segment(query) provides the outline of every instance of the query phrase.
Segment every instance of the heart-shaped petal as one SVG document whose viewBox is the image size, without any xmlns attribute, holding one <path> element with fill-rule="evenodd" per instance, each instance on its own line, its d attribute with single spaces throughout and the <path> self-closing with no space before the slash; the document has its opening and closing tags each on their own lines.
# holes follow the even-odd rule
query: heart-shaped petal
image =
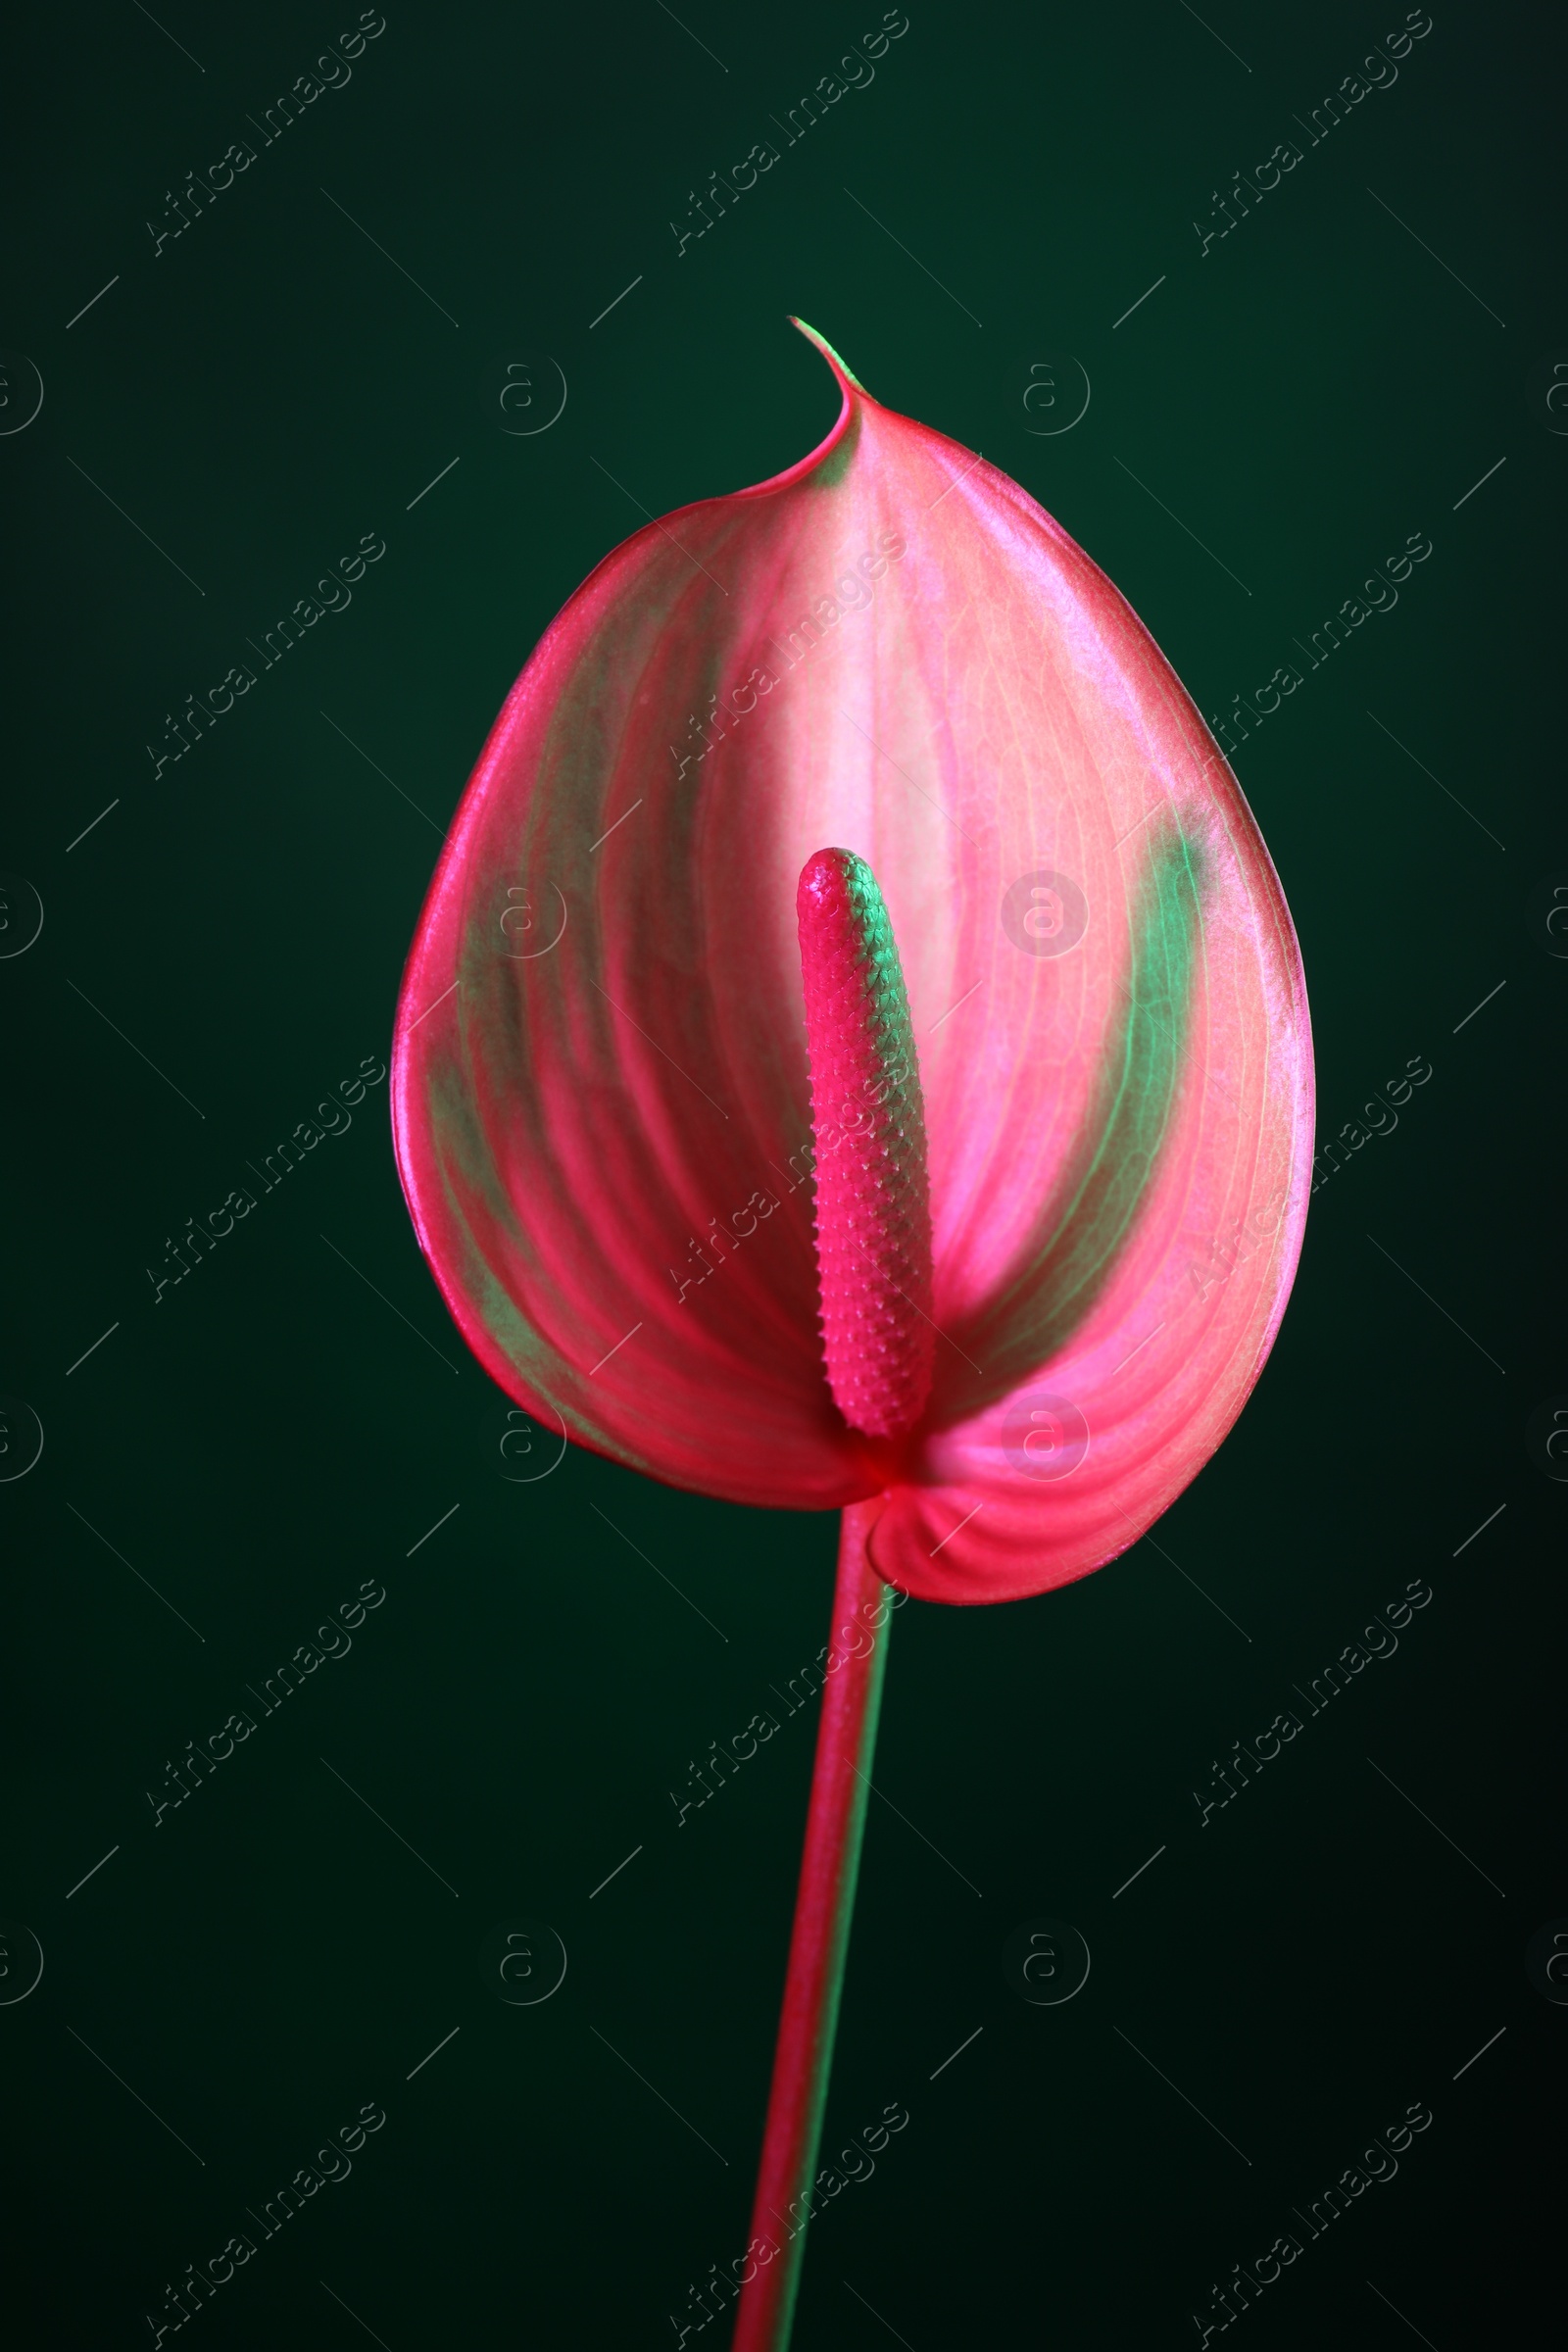
<svg viewBox="0 0 1568 2352">
<path fill-rule="evenodd" d="M 421 1243 L 474 1353 L 512 1396 L 577 1439 L 664 1480 L 748 1503 L 821 1508 L 886 1492 L 872 1555 L 889 1581 L 945 1600 L 1006 1598 L 1079 1576 L 1133 1542 L 1213 1452 L 1241 1408 L 1277 1330 L 1299 1247 L 1311 1148 L 1312 1058 L 1299 956 L 1276 875 L 1239 788 L 1182 686 L 1117 590 L 1013 481 L 939 434 L 880 407 L 822 345 L 845 392 L 839 421 L 813 455 L 766 484 L 681 510 L 618 547 L 564 608 L 510 696 L 460 808 L 411 953 L 399 1014 L 393 1102 L 399 1165 Z M 925 1102 L 932 1244 L 933 1380 L 922 1419 L 897 1441 L 864 1437 L 840 1417 L 824 1375 L 811 1212 L 812 1120 L 795 905 L 803 864 L 830 843 L 857 854 L 879 883 L 901 957 Z"/>
</svg>

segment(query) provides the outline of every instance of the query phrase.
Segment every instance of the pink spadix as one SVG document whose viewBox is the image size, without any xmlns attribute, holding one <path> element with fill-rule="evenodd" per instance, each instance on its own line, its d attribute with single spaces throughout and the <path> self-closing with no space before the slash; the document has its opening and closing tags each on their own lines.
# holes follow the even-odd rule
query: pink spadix
<svg viewBox="0 0 1568 2352">
<path fill-rule="evenodd" d="M 875 1439 L 900 1437 L 917 1422 L 930 1391 L 932 1362 L 930 1212 L 923 1100 L 904 980 L 888 911 L 870 866 L 851 851 L 828 848 L 807 860 L 796 896 L 809 1056 L 815 1160 L 815 1232 L 827 1380 L 836 1404 L 850 1426 Z"/>
</svg>

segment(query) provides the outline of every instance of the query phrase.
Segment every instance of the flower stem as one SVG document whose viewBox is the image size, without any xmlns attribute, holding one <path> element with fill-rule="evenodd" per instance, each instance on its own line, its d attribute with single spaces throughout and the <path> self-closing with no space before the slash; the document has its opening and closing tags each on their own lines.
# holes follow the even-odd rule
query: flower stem
<svg viewBox="0 0 1568 2352">
<path fill-rule="evenodd" d="M 740 2297 L 731 2352 L 787 2352 L 799 2285 L 852 1917 L 886 1656 L 892 1596 L 870 1564 L 866 1543 L 882 1504 L 878 1498 L 843 1511 L 833 1622 L 801 1875 L 751 2225 L 753 2273 Z"/>
</svg>

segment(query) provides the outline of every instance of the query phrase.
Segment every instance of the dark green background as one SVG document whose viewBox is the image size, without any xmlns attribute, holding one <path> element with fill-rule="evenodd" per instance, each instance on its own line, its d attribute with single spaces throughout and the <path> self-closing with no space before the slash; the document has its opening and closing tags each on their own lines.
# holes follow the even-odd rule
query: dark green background
<svg viewBox="0 0 1568 2352">
<path fill-rule="evenodd" d="M 825 1640 L 835 1526 L 673 1494 L 575 1450 L 539 1486 L 503 1484 L 480 1446 L 494 1393 L 458 1342 L 416 1250 L 390 1155 L 384 1089 L 159 1306 L 144 1269 L 366 1055 L 386 1054 L 400 968 L 449 813 L 512 677 L 569 590 L 642 516 L 771 474 L 821 437 L 836 396 L 787 311 L 828 333 L 873 392 L 1011 470 L 1109 571 L 1209 712 L 1260 682 L 1413 531 L 1435 546 L 1404 590 L 1243 748 L 1236 763 L 1291 897 L 1311 989 L 1323 1137 L 1418 1054 L 1434 1077 L 1316 1200 L 1284 1331 L 1239 1428 L 1150 1542 L 1054 1597 L 967 1613 L 912 1603 L 898 1620 L 830 2114 L 829 2146 L 901 2098 L 910 2126 L 812 2232 L 798 2346 L 1195 2343 L 1191 2313 L 1415 2099 L 1435 2125 L 1239 2325 L 1255 2346 L 1514 2343 L 1558 2285 L 1548 2189 L 1568 2017 L 1530 1989 L 1524 1942 L 1567 1907 L 1561 1841 L 1562 1494 L 1529 1457 L 1525 1422 L 1568 1384 L 1561 1335 L 1563 991 L 1533 893 L 1567 863 L 1559 747 L 1563 482 L 1568 454 L 1526 377 L 1568 340 L 1562 303 L 1562 29 L 1544 10 L 1453 10 L 1321 146 L 1295 129 L 1403 9 L 1142 5 L 1075 12 L 910 1 L 910 30 L 713 233 L 677 255 L 669 224 L 881 17 L 875 5 L 541 11 L 410 10 L 159 259 L 146 226 L 357 13 L 166 5 L 161 29 L 130 4 L 19 19 L 8 52 L 5 344 L 42 371 L 42 414 L 0 447 L 9 509 L 6 869 L 42 895 L 42 936 L 5 964 L 7 1300 L 0 1386 L 42 1418 L 43 1457 L 0 1497 L 5 1533 L 6 1916 L 42 1940 L 43 1981 L 0 2019 L 7 2086 L 8 2321 L 19 2347 L 150 2343 L 143 2316 L 369 2099 L 387 2126 L 190 2326 L 221 2345 L 671 2344 L 688 2284 L 743 2249 L 808 1788 L 812 1725 L 797 1717 L 722 1797 L 676 1831 L 668 1792 Z M 1415 1576 L 1434 1601 L 1258 1784 L 1200 1830 L 1192 1791 Z M 388 554 L 207 742 L 155 782 L 145 744 L 368 530 Z M 368 1577 L 388 1596 L 333 1663 L 156 1831 L 145 1791 Z M 1026 2008 L 1002 1979 L 1003 1940 L 1041 1914 L 1079 1926 L 1094 1969 L 1070 2006 Z M 559 1930 L 570 1970 L 547 2006 L 505 2008 L 479 1981 L 480 1940 L 519 1915 Z M 511 439 L 479 390 L 490 363 L 547 352 L 570 386 L 552 430 Z M 1026 432 L 1016 369 L 1068 349 L 1090 374 L 1089 414 L 1055 439 Z M 1304 161 L 1250 220 L 1199 256 L 1213 190 L 1295 135 Z"/>
</svg>

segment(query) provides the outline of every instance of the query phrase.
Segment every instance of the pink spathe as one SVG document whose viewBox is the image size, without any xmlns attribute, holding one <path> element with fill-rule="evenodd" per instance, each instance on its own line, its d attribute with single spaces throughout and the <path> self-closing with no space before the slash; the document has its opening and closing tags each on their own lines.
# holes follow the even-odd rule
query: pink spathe
<svg viewBox="0 0 1568 2352">
<path fill-rule="evenodd" d="M 913 1594 L 956 1602 L 1019 1597 L 1082 1576 L 1130 1545 L 1190 1482 L 1233 1425 L 1274 1340 L 1298 1254 L 1312 1156 L 1312 1058 L 1300 956 L 1276 874 L 1236 780 L 1170 666 L 1114 586 L 1016 483 L 943 436 L 880 406 L 814 335 L 843 386 L 841 416 L 816 452 L 768 483 L 683 509 L 611 553 L 554 621 L 508 699 L 456 818 L 410 955 L 398 1017 L 393 1105 L 399 1168 L 422 1247 L 470 1348 L 508 1393 L 578 1441 L 666 1482 L 750 1504 L 819 1509 L 862 1502 L 870 1562 Z M 797 877 L 822 855 L 863 861 L 886 904 L 923 1098 L 924 1149 L 888 1161 L 897 1189 L 860 1296 L 886 1350 L 860 1359 L 834 1320 L 849 1292 L 818 1285 L 810 1151 L 818 1219 L 838 1181 L 816 1100 L 817 1028 L 797 927 Z M 1217 1275 L 1214 1246 L 1242 1219 L 1264 1241 Z M 884 1121 L 908 1108 L 896 1084 L 873 1106 Z"/>
</svg>

